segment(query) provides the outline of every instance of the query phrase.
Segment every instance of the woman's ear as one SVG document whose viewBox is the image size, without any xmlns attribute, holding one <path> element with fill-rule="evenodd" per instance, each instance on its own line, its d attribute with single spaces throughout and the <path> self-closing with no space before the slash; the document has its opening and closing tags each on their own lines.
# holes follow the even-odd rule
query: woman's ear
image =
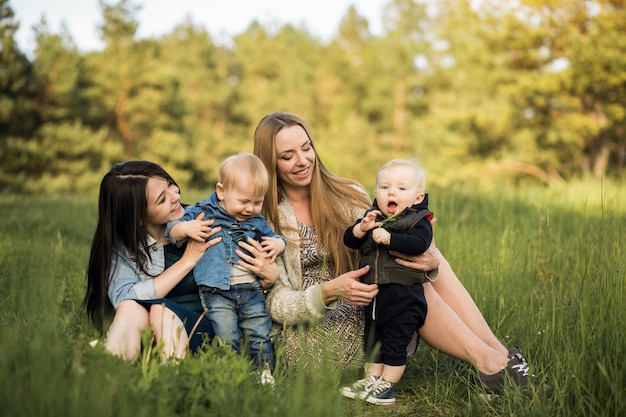
<svg viewBox="0 0 626 417">
<path fill-rule="evenodd" d="M 224 188 L 223 184 L 218 182 L 216 185 L 216 192 L 217 196 L 220 201 L 224 199 Z"/>
</svg>

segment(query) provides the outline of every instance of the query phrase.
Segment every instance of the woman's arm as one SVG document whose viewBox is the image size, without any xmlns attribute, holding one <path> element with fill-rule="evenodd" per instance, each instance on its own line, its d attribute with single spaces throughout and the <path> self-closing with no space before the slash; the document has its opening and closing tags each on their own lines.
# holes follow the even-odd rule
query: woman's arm
<svg viewBox="0 0 626 417">
<path fill-rule="evenodd" d="M 267 298 L 267 306 L 273 320 L 284 325 L 290 325 L 315 322 L 323 318 L 328 310 L 335 308 L 337 299 L 343 299 L 348 302 L 357 305 L 365 305 L 369 304 L 378 291 L 378 287 L 374 285 L 369 285 L 358 282 L 358 278 L 367 273 L 369 265 L 357 270 L 345 273 L 336 278 L 318 285 L 314 285 L 303 290 L 295 288 L 290 282 L 285 267 L 281 268 L 280 277 L 269 292 Z M 283 265 L 281 258 L 279 264 Z"/>
<path fill-rule="evenodd" d="M 210 247 L 222 241 L 220 236 L 219 238 L 211 239 L 205 242 L 199 242 L 195 240 L 189 240 L 186 247 L 185 251 L 180 259 L 162 272 L 159 276 L 153 278 L 154 292 L 154 298 L 163 298 L 193 269 L 204 253 Z M 219 228 L 215 228 L 209 233 L 211 237 L 217 232 Z"/>
<path fill-rule="evenodd" d="M 139 271 L 135 263 L 128 258 L 123 249 L 119 248 L 114 251 L 111 263 L 111 271 L 107 293 L 112 305 L 116 310 L 122 301 L 129 299 L 149 299 L 154 298 L 154 286 L 148 280 L 142 281 Z"/>
<path fill-rule="evenodd" d="M 283 324 L 290 325 L 317 321 L 325 315 L 327 308 L 321 297 L 321 285 L 316 285 L 301 291 L 301 273 L 293 276 L 294 282 L 290 281 L 286 259 L 287 253 L 277 258 L 275 262 L 271 263 L 263 256 L 263 251 L 260 243 L 251 238 L 246 242 L 239 242 L 239 246 L 246 250 L 250 255 L 242 251 L 236 252 L 240 256 L 239 265 L 258 275 L 262 287 L 268 290 L 266 300 L 267 308 L 274 321 Z"/>
<path fill-rule="evenodd" d="M 369 304 L 378 292 L 378 287 L 374 284 L 365 284 L 358 281 L 358 279 L 367 273 L 370 268 L 369 264 L 359 269 L 345 273 L 333 279 L 322 284 L 322 294 L 324 302 L 327 305 L 336 300 L 342 299 L 354 305 L 364 306 Z"/>
<path fill-rule="evenodd" d="M 152 299 L 165 297 L 192 269 L 207 249 L 220 242 L 221 237 L 204 242 L 190 241 L 181 258 L 170 267 L 164 270 L 165 261 L 162 245 L 159 245 L 160 250 L 152 253 L 153 261 L 149 266 L 149 272 L 152 276 L 141 273 L 135 261 L 129 258 L 123 249 L 118 249 L 114 251 L 108 289 L 107 293 L 112 304 L 116 309 L 120 302 L 129 299 Z M 218 232 L 220 228 L 215 228 L 210 231 L 211 236 Z"/>
<path fill-rule="evenodd" d="M 267 294 L 266 303 L 268 311 L 274 321 L 283 325 L 292 325 L 316 322 L 324 317 L 328 308 L 322 301 L 320 285 L 315 285 L 303 290 L 297 290 L 292 287 L 287 280 L 283 268 L 281 268 L 281 276 Z M 277 263 L 282 263 L 280 257 Z"/>
</svg>

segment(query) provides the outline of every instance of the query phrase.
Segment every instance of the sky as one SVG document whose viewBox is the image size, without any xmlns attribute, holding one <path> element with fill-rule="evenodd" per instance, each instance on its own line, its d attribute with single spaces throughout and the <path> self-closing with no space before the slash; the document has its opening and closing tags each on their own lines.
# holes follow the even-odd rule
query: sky
<svg viewBox="0 0 626 417">
<path fill-rule="evenodd" d="M 216 42 L 225 42 L 233 35 L 243 32 L 254 19 L 267 27 L 275 27 L 290 23 L 298 26 L 303 25 L 314 35 L 326 41 L 334 35 L 350 4 L 355 6 L 360 15 L 367 19 L 372 33 L 379 34 L 382 26 L 381 13 L 386 0 L 310 0 L 306 1 L 282 0 L 132 0 L 132 4 L 140 5 L 141 9 L 137 15 L 139 26 L 137 34 L 138 38 L 157 36 L 170 32 L 174 27 L 183 22 L 189 17 L 194 24 L 203 26 Z M 35 47 L 34 32 L 31 28 L 38 24 L 43 15 L 46 19 L 49 29 L 54 33 L 60 32 L 62 21 L 66 25 L 73 40 L 81 52 L 100 49 L 102 45 L 96 27 L 102 23 L 102 19 L 98 0 L 10 0 L 9 4 L 15 13 L 15 18 L 21 25 L 15 37 L 21 51 L 31 55 Z M 104 0 L 108 4 L 114 4 L 118 0 Z"/>
</svg>

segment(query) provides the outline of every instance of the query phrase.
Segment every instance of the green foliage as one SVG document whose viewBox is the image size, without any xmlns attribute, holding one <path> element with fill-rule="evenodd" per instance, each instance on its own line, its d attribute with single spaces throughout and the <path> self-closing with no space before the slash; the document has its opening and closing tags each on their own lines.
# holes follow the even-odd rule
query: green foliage
<svg viewBox="0 0 626 417">
<path fill-rule="evenodd" d="M 4 155 L 3 148 L 5 138 L 10 135 L 22 135 L 27 133 L 35 127 L 36 114 L 34 110 L 35 100 L 35 87 L 33 81 L 32 65 L 24 54 L 18 49 L 14 37 L 15 33 L 19 28 L 19 24 L 14 18 L 14 13 L 7 0 L 0 0 L 0 155 Z M 4 156 L 0 156 L 1 163 Z"/>
<path fill-rule="evenodd" d="M 0 173 L 0 182 L 5 190 L 16 192 L 46 194 L 70 192 L 80 193 L 86 190 L 96 190 L 103 176 L 120 157 L 121 149 L 117 146 L 106 141 L 106 130 L 95 132 L 78 122 L 70 123 L 65 122 L 58 124 L 51 123 L 42 125 L 31 140 L 25 141 L 9 137 L 5 144 L 7 152 L 13 157 L 7 159 Z M 46 167 L 45 171 L 40 170 L 42 166 Z"/>
<path fill-rule="evenodd" d="M 38 82 L 37 110 L 42 124 L 53 122 L 58 123 L 65 123 L 75 120 L 81 120 L 84 116 L 84 110 L 88 105 L 88 101 L 85 96 L 85 88 L 89 82 L 85 69 L 84 60 L 73 43 L 69 34 L 64 32 L 60 34 L 51 34 L 44 19 L 36 29 L 37 47 L 35 52 L 37 59 L 34 65 L 35 76 Z"/>
<path fill-rule="evenodd" d="M 200 190 L 213 185 L 219 163 L 230 154 L 252 150 L 252 131 L 261 117 L 274 110 L 298 112 L 312 124 L 326 163 L 339 174 L 363 180 L 366 187 L 371 187 L 371 168 L 395 157 L 419 157 L 438 184 L 486 182 L 485 178 L 509 185 L 541 182 L 548 185 L 589 177 L 622 179 L 626 156 L 626 71 L 626 21 L 623 1 L 534 0 L 510 1 L 443 0 L 438 2 L 388 0 L 381 15 L 384 31 L 373 36 L 368 23 L 352 6 L 347 9 L 334 38 L 325 44 L 300 26 L 264 26 L 256 21 L 230 39 L 213 40 L 206 30 L 188 19 L 160 38 L 137 39 L 139 3 L 127 0 L 108 3 L 101 0 L 102 23 L 98 29 L 106 46 L 102 50 L 80 54 L 66 28 L 52 34 L 44 18 L 34 32 L 38 43 L 32 61 L 19 51 L 12 36 L 19 27 L 7 0 L 0 0 L 0 64 L 0 191 L 40 192 L 42 178 L 57 178 L 51 191 L 88 190 L 102 171 L 100 164 L 86 163 L 89 180 L 76 185 L 69 169 L 59 172 L 60 161 L 51 163 L 41 142 L 49 143 L 70 125 L 83 127 L 89 155 L 115 148 L 101 157 L 101 164 L 131 159 L 151 159 L 173 172 L 180 181 Z"/>
</svg>

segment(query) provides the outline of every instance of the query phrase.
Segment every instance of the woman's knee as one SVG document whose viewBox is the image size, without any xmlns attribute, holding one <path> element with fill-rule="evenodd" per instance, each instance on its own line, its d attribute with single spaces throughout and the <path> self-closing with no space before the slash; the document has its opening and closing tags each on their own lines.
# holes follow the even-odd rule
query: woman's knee
<svg viewBox="0 0 626 417">
<path fill-rule="evenodd" d="M 162 304 L 155 304 L 151 306 L 149 314 L 149 321 L 154 331 L 158 331 L 163 328 L 170 328 L 172 327 L 179 328 L 183 326 L 183 324 L 179 317 L 171 310 Z"/>
<path fill-rule="evenodd" d="M 175 314 L 163 304 L 152 304 L 150 308 L 149 314 L 151 323 L 158 320 L 158 321 L 163 320 L 166 316 L 170 317 Z"/>
<path fill-rule="evenodd" d="M 131 300 L 126 300 L 120 303 L 116 311 L 115 316 L 107 333 L 106 340 L 106 346 L 108 351 L 115 355 L 131 360 L 136 359 L 141 346 L 140 332 L 149 326 L 149 319 L 147 310 L 142 306 L 136 302 Z"/>
<path fill-rule="evenodd" d="M 115 314 L 115 320 L 131 324 L 133 327 L 137 327 L 139 329 L 145 329 L 149 324 L 149 318 L 147 310 L 141 305 L 135 301 L 131 300 L 124 300 L 119 304 Z"/>
</svg>

